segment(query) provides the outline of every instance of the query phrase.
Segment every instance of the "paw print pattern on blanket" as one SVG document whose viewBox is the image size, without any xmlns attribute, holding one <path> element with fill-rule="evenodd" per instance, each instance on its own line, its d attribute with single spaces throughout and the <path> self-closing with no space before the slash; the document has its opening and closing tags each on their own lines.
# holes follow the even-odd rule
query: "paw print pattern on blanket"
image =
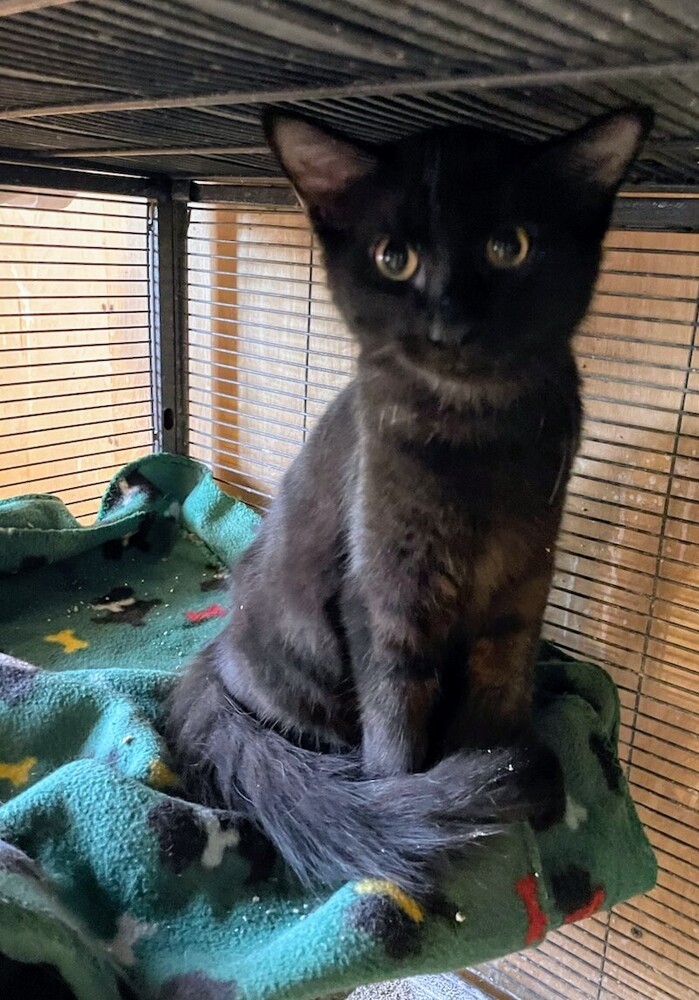
<svg viewBox="0 0 699 1000">
<path fill-rule="evenodd" d="M 251 885 L 267 883 L 273 877 L 280 864 L 279 856 L 274 847 L 255 825 L 243 819 L 238 827 L 239 839 L 238 854 L 248 863 L 250 870 L 248 881 Z"/>
<path fill-rule="evenodd" d="M 351 927 L 364 932 L 381 942 L 387 956 L 392 959 L 402 959 L 419 954 L 421 943 L 420 929 L 425 917 L 425 912 L 419 904 L 394 884 L 383 880 L 368 879 L 357 883 L 353 889 L 360 898 L 349 907 L 348 918 Z"/>
<path fill-rule="evenodd" d="M 178 800 L 165 800 L 150 812 L 147 823 L 158 839 L 161 864 L 179 874 L 196 862 L 209 869 L 220 867 L 227 848 L 238 848 L 241 839 L 237 827 L 214 813 L 194 808 Z"/>
<path fill-rule="evenodd" d="M 209 562 L 206 567 L 210 574 L 200 583 L 200 589 L 202 592 L 223 591 L 227 590 L 228 580 L 228 574 L 225 568 Z"/>
<path fill-rule="evenodd" d="M 264 836 L 249 821 L 183 800 L 160 729 L 174 669 L 217 634 L 226 618 L 210 618 L 191 629 L 183 612 L 229 602 L 217 589 L 226 584 L 221 566 L 233 563 L 254 537 L 258 515 L 218 490 L 210 472 L 182 457 L 152 456 L 137 463 L 145 481 L 156 481 L 162 492 L 154 499 L 133 466 L 119 474 L 96 524 L 81 529 L 54 500 L 33 497 L 0 507 L 0 524 L 57 524 L 6 534 L 0 547 L 1 647 L 19 657 L 0 654 L 0 762 L 25 783 L 0 782 L 0 960 L 25 948 L 80 1000 L 282 1000 L 346 994 L 352 985 L 447 968 L 470 966 L 539 941 L 543 933 L 651 887 L 657 867 L 614 759 L 620 717 L 615 687 L 603 671 L 544 646 L 538 669 L 537 730 L 561 762 L 568 796 L 565 819 L 546 830 L 513 829 L 502 847 L 480 846 L 444 885 L 444 899 L 422 907 L 390 883 L 375 879 L 306 892 Z M 70 655 L 43 637 L 67 628 L 90 647 Z M 153 513 L 146 552 L 134 544 L 133 532 Z M 105 561 L 102 543 L 112 538 L 121 559 Z M 515 885 L 527 878 L 529 912 Z"/>
<path fill-rule="evenodd" d="M 160 863 L 179 875 L 190 866 L 201 859 L 207 843 L 207 833 L 198 820 L 196 814 L 190 805 L 174 800 L 166 800 L 159 803 L 148 815 L 148 825 L 155 833 L 158 840 Z"/>
<path fill-rule="evenodd" d="M 162 603 L 160 599 L 144 600 L 136 598 L 133 589 L 127 585 L 113 588 L 107 595 L 95 598 L 90 603 L 95 610 L 106 612 L 100 617 L 93 617 L 92 621 L 96 624 L 104 625 L 111 624 L 127 624 L 136 627 L 141 627 L 145 624 L 144 619 L 150 610 Z"/>
<path fill-rule="evenodd" d="M 152 502 L 157 500 L 161 495 L 161 491 L 146 477 L 137 469 L 132 469 L 115 478 L 107 489 L 103 501 L 103 509 L 110 514 L 117 508 L 128 505 L 141 498 Z"/>
<path fill-rule="evenodd" d="M 603 906 L 606 894 L 602 885 L 593 887 L 590 872 L 575 865 L 571 865 L 562 872 L 552 876 L 552 888 L 556 904 L 564 915 L 564 923 L 572 923 L 591 915 Z"/>
</svg>

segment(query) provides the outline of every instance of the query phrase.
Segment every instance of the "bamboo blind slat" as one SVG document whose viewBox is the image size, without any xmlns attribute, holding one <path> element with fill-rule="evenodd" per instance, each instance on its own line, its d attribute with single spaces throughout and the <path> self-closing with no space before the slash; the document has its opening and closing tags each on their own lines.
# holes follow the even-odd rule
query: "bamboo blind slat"
<svg viewBox="0 0 699 1000">
<path fill-rule="evenodd" d="M 115 469 L 154 448 L 151 388 L 150 273 L 147 248 L 148 208 L 146 200 L 28 192 L 0 191 L 0 498 L 21 493 L 56 492 L 82 521 L 94 518 L 102 492 Z"/>
</svg>

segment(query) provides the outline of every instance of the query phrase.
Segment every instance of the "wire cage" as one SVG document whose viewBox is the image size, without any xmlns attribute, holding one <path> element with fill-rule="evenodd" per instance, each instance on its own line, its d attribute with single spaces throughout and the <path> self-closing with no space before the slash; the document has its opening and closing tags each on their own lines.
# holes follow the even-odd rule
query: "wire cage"
<svg viewBox="0 0 699 1000">
<path fill-rule="evenodd" d="M 386 139 L 435 123 L 464 120 L 524 137 L 543 137 L 624 102 L 643 100 L 657 108 L 657 126 L 617 208 L 593 307 L 576 340 L 586 399 L 585 437 L 570 486 L 545 634 L 562 646 L 605 665 L 619 686 L 622 704 L 621 754 L 638 809 L 659 857 L 659 883 L 651 893 L 552 934 L 540 947 L 473 971 L 481 994 L 535 1000 L 680 1000 L 699 995 L 699 736 L 699 457 L 699 8 L 682 0 L 577 0 L 414 0 L 313 0 L 305 3 L 160 0 L 6 0 L 0 10 L 0 496 L 55 491 L 80 519 L 91 520 L 114 469 L 150 450 L 176 451 L 206 461 L 225 488 L 261 510 L 327 402 L 353 372 L 354 348 L 327 294 L 321 257 L 303 215 L 263 142 L 258 112 L 270 106 L 301 111 L 365 139 Z"/>
</svg>

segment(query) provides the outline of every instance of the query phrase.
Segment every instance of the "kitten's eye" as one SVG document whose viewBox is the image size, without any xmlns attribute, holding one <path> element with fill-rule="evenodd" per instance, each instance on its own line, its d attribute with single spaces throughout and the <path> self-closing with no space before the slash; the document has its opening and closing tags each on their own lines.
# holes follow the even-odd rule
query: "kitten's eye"
<svg viewBox="0 0 699 1000">
<path fill-rule="evenodd" d="M 511 269 L 519 267 L 527 258 L 530 250 L 530 239 L 526 231 L 521 227 L 506 228 L 490 237 L 486 245 L 486 258 L 493 267 L 501 269 Z"/>
<path fill-rule="evenodd" d="M 379 271 L 382 275 L 390 280 L 403 282 L 408 280 L 416 273 L 419 262 L 419 257 L 417 252 L 411 245 L 385 237 L 379 241 L 373 252 L 374 260 Z"/>
</svg>

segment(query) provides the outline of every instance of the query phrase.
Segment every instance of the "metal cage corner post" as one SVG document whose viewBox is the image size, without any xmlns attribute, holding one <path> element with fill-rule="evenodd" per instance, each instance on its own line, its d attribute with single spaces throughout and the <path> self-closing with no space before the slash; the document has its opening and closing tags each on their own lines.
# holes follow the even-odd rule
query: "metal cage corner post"
<svg viewBox="0 0 699 1000">
<path fill-rule="evenodd" d="M 155 449 L 185 456 L 189 451 L 188 415 L 188 376 L 187 371 L 188 337 L 187 240 L 189 222 L 188 185 L 165 181 L 152 204 L 150 232 L 151 280 L 151 314 L 153 357 L 152 371 L 154 410 Z"/>
<path fill-rule="evenodd" d="M 104 484 L 116 468 L 157 447 L 157 415 L 154 410 L 152 345 L 155 333 L 151 313 L 152 267 L 149 232 L 152 206 L 159 187 L 158 178 L 5 163 L 0 166 L 0 185 L 3 189 L 0 276 L 3 286 L 0 322 L 3 368 L 0 436 L 7 462 L 0 472 L 0 494 L 13 495 L 20 491 L 59 493 L 78 519 L 94 517 Z"/>
</svg>

